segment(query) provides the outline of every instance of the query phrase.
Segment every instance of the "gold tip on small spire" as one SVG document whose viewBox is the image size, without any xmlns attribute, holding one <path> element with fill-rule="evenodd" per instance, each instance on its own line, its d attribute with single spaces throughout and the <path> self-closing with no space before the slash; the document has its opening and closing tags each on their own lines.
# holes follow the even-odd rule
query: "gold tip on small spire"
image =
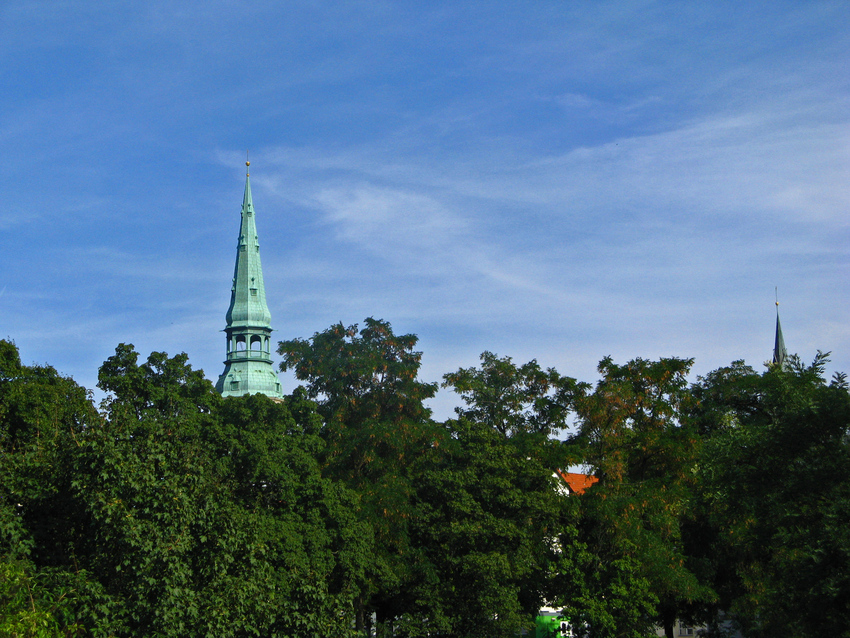
<svg viewBox="0 0 850 638">
<path fill-rule="evenodd" d="M 246 167 L 250 167 L 250 162 L 248 159 L 248 151 L 246 151 Z M 250 175 L 249 171 L 246 170 L 246 176 L 248 176 Z"/>
</svg>

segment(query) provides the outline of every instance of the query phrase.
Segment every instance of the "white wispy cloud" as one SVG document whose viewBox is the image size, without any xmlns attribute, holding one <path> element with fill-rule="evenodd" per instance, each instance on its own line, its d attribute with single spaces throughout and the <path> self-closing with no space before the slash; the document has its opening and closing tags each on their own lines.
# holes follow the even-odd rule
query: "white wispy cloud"
<svg viewBox="0 0 850 638">
<path fill-rule="evenodd" d="M 531 354 L 520 333 L 554 335 L 561 329 L 578 336 L 594 325 L 593 344 L 556 348 L 568 360 L 578 349 L 595 361 L 605 353 L 696 356 L 713 365 L 760 350 L 749 329 L 753 299 L 780 279 L 789 289 L 805 286 L 813 264 L 798 254 L 842 254 L 847 235 L 846 210 L 850 193 L 840 183 L 848 168 L 846 124 L 835 118 L 836 107 L 811 106 L 826 113 L 802 115 L 791 99 L 789 109 L 754 103 L 749 111 L 707 115 L 672 129 L 536 157 L 505 148 L 502 157 L 482 156 L 470 148 L 460 161 L 445 156 L 436 166 L 409 153 L 410 139 L 401 153 L 389 146 L 325 153 L 318 149 L 270 149 L 266 152 L 281 174 L 269 178 L 269 193 L 313 211 L 339 240 L 406 268 L 373 278 L 372 303 L 385 307 L 385 278 L 401 278 L 405 298 L 414 310 L 398 314 L 425 322 L 483 322 L 482 331 L 507 347 Z M 415 278 L 440 277 L 441 303 L 429 305 L 427 286 L 417 287 Z M 841 278 L 841 264 L 833 275 L 821 273 L 818 287 L 799 296 L 813 305 L 833 277 Z M 481 348 L 483 337 L 455 346 L 468 361 L 470 348 Z M 315 263 L 351 257 L 314 254 Z M 279 184 L 289 181 L 291 186 L 283 196 Z M 718 346 L 717 336 L 725 333 L 726 343 Z M 834 314 L 841 306 L 827 301 Z M 734 307 L 733 317 L 719 310 Z"/>
<path fill-rule="evenodd" d="M 251 150 L 254 194 L 273 321 L 280 337 L 308 336 L 336 321 L 351 323 L 372 315 L 389 319 L 399 331 L 420 333 L 430 378 L 475 362 L 484 348 L 590 377 L 600 356 L 695 356 L 702 371 L 741 356 L 760 364 L 771 344 L 773 287 L 779 284 L 786 338 L 792 350 L 833 349 L 836 369 L 848 369 L 848 223 L 850 151 L 850 80 L 846 73 L 850 19 L 842 2 L 678 5 L 647 0 L 580 4 L 505 2 L 488 9 L 450 2 L 421 6 L 374 2 L 343 7 L 324 2 L 218 1 L 202 3 L 45 2 L 15 0 L 0 7 L 0 124 L 0 227 L 10 239 L 0 253 L 5 289 L 0 328 L 26 350 L 70 372 L 97 366 L 119 341 L 132 341 L 141 349 L 185 350 L 214 379 L 222 363 L 221 327 L 229 296 L 246 147 Z"/>
</svg>

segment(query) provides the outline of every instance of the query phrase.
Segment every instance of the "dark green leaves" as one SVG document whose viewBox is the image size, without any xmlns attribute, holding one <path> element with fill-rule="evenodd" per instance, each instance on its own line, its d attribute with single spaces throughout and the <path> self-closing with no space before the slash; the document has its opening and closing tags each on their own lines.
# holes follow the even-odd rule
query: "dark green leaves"
<svg viewBox="0 0 850 638">
<path fill-rule="evenodd" d="M 362 328 L 338 324 L 308 339 L 280 343 L 284 369 L 293 369 L 305 385 L 280 402 L 257 395 L 223 400 L 184 355 L 151 354 L 142 364 L 132 346 L 121 344 L 103 366 L 98 379 L 107 396 L 98 413 L 86 391 L 48 366 L 23 366 L 14 344 L 0 340 L 0 633 L 39 636 L 282 636 L 347 635 L 372 629 L 381 636 L 512 636 L 529 625 L 542 602 L 564 606 L 578 635 L 633 638 L 654 635 L 658 624 L 671 636 L 676 618 L 720 632 L 723 611 L 750 637 L 848 635 L 850 610 L 850 397 L 845 376 L 824 380 L 824 354 L 807 367 L 795 359 L 760 374 L 739 361 L 688 384 L 689 359 L 634 360 L 622 365 L 604 358 L 596 386 L 484 352 L 479 368 L 462 369 L 443 377 L 464 403 L 456 420 L 434 424 L 424 403 L 437 388 L 418 379 L 420 359 L 415 335 L 395 335 L 388 323 L 368 318 Z M 582 494 L 567 495 L 556 470 L 586 467 L 600 480 Z M 570 426 L 580 430 L 564 443 L 551 437 Z"/>
<path fill-rule="evenodd" d="M 560 376 L 554 369 L 542 370 L 535 360 L 518 367 L 508 357 L 500 358 L 488 351 L 481 355 L 481 368 L 469 368 L 445 375 L 444 387 L 450 387 L 459 394 L 466 404 L 466 408 L 457 408 L 458 415 L 485 424 L 506 436 L 522 434 L 541 434 L 545 436 L 552 436 L 565 427 L 571 399 L 579 386 L 575 380 Z"/>
<path fill-rule="evenodd" d="M 752 400 L 731 402 L 727 407 L 727 425 L 707 441 L 701 461 L 705 515 L 717 537 L 712 551 L 718 564 L 716 576 L 727 610 L 734 613 L 751 636 L 769 636 L 781 631 L 800 636 L 845 635 L 850 624 L 850 531 L 850 395 L 840 382 L 827 384 L 823 377 L 824 356 L 819 354 L 811 366 L 803 366 L 794 358 L 789 369 L 772 368 L 762 376 L 745 378 L 747 391 Z M 710 395 L 713 379 L 708 377 L 698 385 L 701 396 Z"/>
</svg>

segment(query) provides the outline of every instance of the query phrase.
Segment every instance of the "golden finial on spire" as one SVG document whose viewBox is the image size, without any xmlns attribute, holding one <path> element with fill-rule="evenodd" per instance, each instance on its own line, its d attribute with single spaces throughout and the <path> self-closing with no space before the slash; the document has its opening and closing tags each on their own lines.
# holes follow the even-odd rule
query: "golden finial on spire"
<svg viewBox="0 0 850 638">
<path fill-rule="evenodd" d="M 249 154 L 249 153 L 246 149 L 246 167 L 250 167 L 250 161 L 248 160 Z M 246 176 L 250 176 L 250 174 L 248 170 L 246 170 Z"/>
<path fill-rule="evenodd" d="M 778 309 L 779 304 L 778 299 L 778 287 L 779 286 L 775 287 L 775 304 Z"/>
</svg>

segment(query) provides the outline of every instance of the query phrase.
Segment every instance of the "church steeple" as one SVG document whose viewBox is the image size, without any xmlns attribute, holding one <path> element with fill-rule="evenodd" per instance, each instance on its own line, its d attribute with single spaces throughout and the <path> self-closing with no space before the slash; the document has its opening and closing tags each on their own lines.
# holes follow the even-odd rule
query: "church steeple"
<svg viewBox="0 0 850 638">
<path fill-rule="evenodd" d="M 230 303 L 226 316 L 227 325 L 224 330 L 227 336 L 225 368 L 216 385 L 216 389 L 224 396 L 236 396 L 259 393 L 274 397 L 282 397 L 280 382 L 271 364 L 271 316 L 267 305 L 259 251 L 259 244 L 250 185 L 250 174 L 246 172 L 246 180 L 241 215 L 241 221 Z"/>
<path fill-rule="evenodd" d="M 782 332 L 778 310 L 779 304 L 777 298 L 776 303 L 776 319 L 775 342 L 772 363 L 773 365 L 777 365 L 781 368 L 785 369 L 788 356 Z"/>
</svg>

